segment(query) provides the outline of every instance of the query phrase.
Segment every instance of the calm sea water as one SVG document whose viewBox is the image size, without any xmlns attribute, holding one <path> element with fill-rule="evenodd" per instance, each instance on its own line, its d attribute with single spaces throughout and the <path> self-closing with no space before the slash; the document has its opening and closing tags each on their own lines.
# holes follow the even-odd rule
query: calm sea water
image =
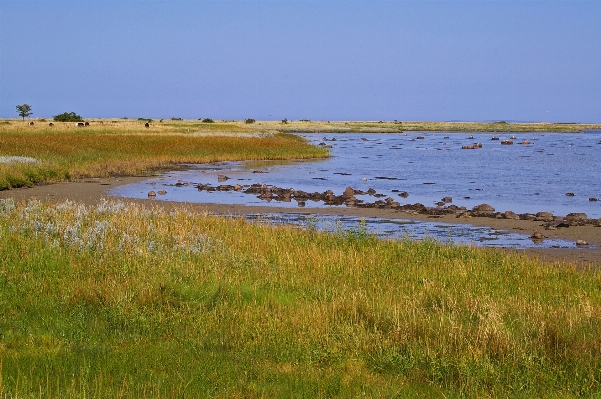
<svg viewBox="0 0 601 399">
<path fill-rule="evenodd" d="M 433 206 L 444 197 L 451 197 L 454 205 L 470 207 L 486 202 L 498 211 L 512 210 L 517 213 L 551 212 L 556 215 L 565 215 L 572 212 L 583 212 L 592 218 L 601 218 L 601 133 L 516 133 L 512 134 L 411 132 L 406 134 L 299 134 L 315 144 L 322 142 L 332 146 L 330 159 L 280 162 L 237 162 L 206 165 L 190 165 L 190 170 L 170 173 L 144 182 L 116 188 L 110 195 L 145 199 L 149 190 L 165 189 L 167 194 L 156 199 L 174 201 L 229 204 L 270 205 L 297 208 L 297 203 L 268 202 L 251 195 L 235 192 L 200 192 L 192 185 L 198 183 L 219 185 L 218 175 L 228 175 L 227 184 L 249 184 L 258 183 L 313 192 L 323 192 L 329 189 L 338 195 L 347 187 L 366 191 L 371 188 L 404 204 L 422 203 L 427 206 Z M 478 142 L 482 144 L 482 148 L 469 150 L 460 147 Z M 308 201 L 306 207 L 326 207 L 322 203 Z M 500 141 L 514 137 L 514 145 L 502 145 Z M 393 190 L 406 191 L 410 195 L 403 199 Z M 357 197 L 373 203 L 375 197 Z M 187 186 L 175 187 L 178 181 L 191 184 Z M 500 140 L 490 140 L 495 135 Z M 520 145 L 525 140 L 531 144 Z M 595 197 L 600 201 L 589 201 Z"/>
</svg>

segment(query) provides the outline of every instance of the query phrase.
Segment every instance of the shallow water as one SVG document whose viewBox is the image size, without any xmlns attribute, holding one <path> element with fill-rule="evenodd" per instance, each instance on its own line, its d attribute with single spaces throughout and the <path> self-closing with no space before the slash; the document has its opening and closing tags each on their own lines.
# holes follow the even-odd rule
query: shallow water
<svg viewBox="0 0 601 399">
<path fill-rule="evenodd" d="M 199 192 L 193 185 L 199 183 L 215 185 L 224 184 L 241 185 L 258 183 L 310 192 L 323 192 L 329 189 L 339 196 L 347 186 L 365 191 L 371 188 L 404 204 L 422 203 L 427 206 L 433 206 L 444 197 L 451 197 L 453 204 L 470 208 L 485 202 L 499 211 L 511 210 L 517 213 L 551 212 L 555 215 L 565 215 L 572 212 L 584 212 L 591 218 L 601 218 L 601 156 L 601 133 L 516 133 L 502 134 L 480 133 L 431 133 L 413 132 L 405 134 L 299 134 L 315 144 L 322 143 L 332 145 L 330 158 L 322 160 L 236 162 L 205 165 L 191 165 L 188 171 L 174 172 L 143 182 L 116 188 L 109 194 L 123 197 L 146 198 L 149 190 L 166 190 L 168 194 L 156 196 L 156 200 L 227 204 L 245 204 L 297 208 L 297 202 L 269 202 L 241 192 Z M 482 143 L 482 148 L 469 150 L 460 147 L 478 142 Z M 329 207 L 323 203 L 308 201 L 306 207 Z M 502 145 L 500 141 L 514 137 L 514 145 Z M 372 203 L 376 198 L 366 195 L 356 197 Z M 406 191 L 410 195 L 403 199 L 393 190 Z M 218 175 L 227 175 L 230 179 L 225 182 L 218 182 Z M 527 139 L 531 144 L 517 144 Z M 178 180 L 185 185 L 176 188 Z M 500 140 L 490 140 L 495 135 Z M 596 202 L 588 198 L 599 198 Z"/>
<path fill-rule="evenodd" d="M 483 227 L 461 224 L 457 225 L 453 224 L 381 218 L 365 218 L 341 216 L 313 215 L 286 213 L 284 214 L 252 214 L 246 216 L 251 220 L 272 223 L 293 224 L 330 232 L 345 230 L 351 230 L 358 231 L 364 228 L 368 232 L 377 235 L 381 238 L 418 240 L 431 239 L 444 243 L 451 243 L 463 245 L 471 245 L 483 247 L 512 248 L 518 249 L 529 248 L 576 248 L 575 242 L 555 239 L 535 240 L 530 239 L 528 235 L 513 233 L 488 227 Z"/>
</svg>

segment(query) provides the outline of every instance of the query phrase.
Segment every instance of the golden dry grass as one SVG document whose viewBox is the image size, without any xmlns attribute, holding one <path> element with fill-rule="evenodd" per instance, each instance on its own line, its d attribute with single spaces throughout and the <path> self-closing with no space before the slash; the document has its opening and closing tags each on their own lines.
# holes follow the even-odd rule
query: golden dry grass
<svg viewBox="0 0 601 399">
<path fill-rule="evenodd" d="M 210 131 L 203 132 L 192 123 L 183 128 L 173 124 L 145 129 L 142 122 L 104 121 L 92 121 L 91 127 L 77 128 L 71 123 L 57 123 L 52 127 L 37 122 L 32 127 L 23 122 L 0 126 L 0 157 L 24 157 L 38 162 L 13 162 L 0 164 L 0 188 L 4 189 L 24 185 L 80 178 L 134 175 L 148 175 L 158 170 L 177 169 L 182 164 L 235 160 L 268 160 L 328 157 L 327 150 L 310 145 L 297 136 L 274 133 L 239 131 L 230 126 L 223 127 L 218 124 L 210 124 Z"/>
</svg>

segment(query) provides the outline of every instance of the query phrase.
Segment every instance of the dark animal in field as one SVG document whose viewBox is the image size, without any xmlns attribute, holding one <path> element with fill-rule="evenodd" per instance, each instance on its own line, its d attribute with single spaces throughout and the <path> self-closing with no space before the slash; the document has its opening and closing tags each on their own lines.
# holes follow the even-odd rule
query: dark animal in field
<svg viewBox="0 0 601 399">
<path fill-rule="evenodd" d="M 29 122 L 29 126 L 33 126 L 34 124 L 34 122 Z"/>
<path fill-rule="evenodd" d="M 86 123 L 83 125 L 88 126 L 90 125 L 89 122 L 84 122 Z"/>
<path fill-rule="evenodd" d="M 149 128 L 149 126 L 150 126 L 148 122 L 147 122 L 143 125 L 147 128 Z"/>
<path fill-rule="evenodd" d="M 75 125 L 77 127 L 84 127 L 85 125 L 85 123 L 83 122 L 76 122 Z"/>
<path fill-rule="evenodd" d="M 53 127 L 54 125 L 51 121 L 49 124 L 50 127 Z"/>
</svg>

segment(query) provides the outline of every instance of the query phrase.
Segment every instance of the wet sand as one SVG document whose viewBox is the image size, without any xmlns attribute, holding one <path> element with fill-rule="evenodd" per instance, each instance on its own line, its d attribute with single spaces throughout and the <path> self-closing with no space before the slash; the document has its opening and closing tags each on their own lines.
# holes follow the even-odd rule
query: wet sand
<svg viewBox="0 0 601 399">
<path fill-rule="evenodd" d="M 56 183 L 56 184 L 0 191 L 0 198 L 13 198 L 18 201 L 36 198 L 45 202 L 59 202 L 70 200 L 90 205 L 97 204 L 101 198 L 121 200 L 154 206 L 160 206 L 170 209 L 184 206 L 190 209 L 228 215 L 239 215 L 251 213 L 292 213 L 338 215 L 362 217 L 378 217 L 424 221 L 435 221 L 456 224 L 466 224 L 491 227 L 495 229 L 530 235 L 535 231 L 539 231 L 546 237 L 573 241 L 582 240 L 588 242 L 588 246 L 575 248 L 544 248 L 508 249 L 508 251 L 521 253 L 550 262 L 566 262 L 575 263 L 578 267 L 601 266 L 601 228 L 590 225 L 546 230 L 542 227 L 542 222 L 532 221 L 485 218 L 457 218 L 451 214 L 433 218 L 428 216 L 389 209 L 357 208 L 336 207 L 330 208 L 286 208 L 254 206 L 188 203 L 153 200 L 144 200 L 115 197 L 106 194 L 107 190 L 116 186 L 133 183 L 148 179 L 148 177 L 120 177 L 122 178 L 89 179 L 73 182 Z"/>
</svg>

